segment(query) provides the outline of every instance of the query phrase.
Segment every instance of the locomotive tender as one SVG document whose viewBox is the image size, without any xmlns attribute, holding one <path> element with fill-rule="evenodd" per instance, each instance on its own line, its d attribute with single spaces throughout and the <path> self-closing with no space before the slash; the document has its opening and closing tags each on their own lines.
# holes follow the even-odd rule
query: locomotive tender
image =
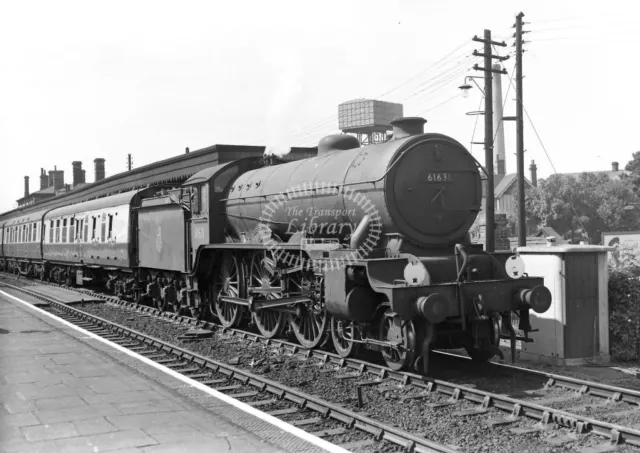
<svg viewBox="0 0 640 453">
<path fill-rule="evenodd" d="M 541 278 L 507 274 L 503 264 L 470 240 L 469 231 L 481 208 L 480 165 L 461 144 L 447 136 L 423 132 L 424 118 L 404 118 L 394 121 L 393 139 L 361 148 L 356 138 L 346 135 L 327 136 L 320 142 L 317 157 L 287 163 L 275 162 L 276 158 L 244 158 L 201 170 L 179 187 L 156 186 L 15 217 L 0 223 L 1 269 L 75 285 L 104 285 L 122 297 L 151 301 L 160 309 L 189 310 L 194 317 L 215 316 L 223 326 L 234 327 L 248 318 L 269 339 L 289 331 L 304 348 L 316 348 L 330 341 L 341 356 L 355 356 L 364 348 L 380 351 L 389 367 L 427 372 L 431 348 L 465 348 L 474 360 L 485 361 L 497 354 L 501 336 L 516 340 L 512 319 L 515 314 L 528 341 L 530 309 L 543 314 L 551 305 L 551 295 Z"/>
</svg>

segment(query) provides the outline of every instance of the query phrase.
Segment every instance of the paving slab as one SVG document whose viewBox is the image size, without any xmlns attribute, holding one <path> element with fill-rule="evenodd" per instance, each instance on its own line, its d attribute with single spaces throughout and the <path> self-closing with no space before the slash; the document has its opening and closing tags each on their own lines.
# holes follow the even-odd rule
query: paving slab
<svg viewBox="0 0 640 453">
<path fill-rule="evenodd" d="M 61 303 L 70 304 L 79 304 L 83 302 L 92 303 L 104 303 L 105 301 L 99 297 L 79 293 L 60 287 L 45 285 L 34 285 L 25 288 L 32 292 L 45 297 L 50 297 Z"/>
<path fill-rule="evenodd" d="M 3 294 L 4 289 L 0 287 L 0 373 L 0 452 L 120 452 L 151 452 L 156 453 L 229 451 L 233 453 L 251 452 L 284 453 L 319 453 L 327 450 L 244 411 L 133 357 Z M 61 291 L 50 291 L 61 297 L 65 294 Z"/>
</svg>

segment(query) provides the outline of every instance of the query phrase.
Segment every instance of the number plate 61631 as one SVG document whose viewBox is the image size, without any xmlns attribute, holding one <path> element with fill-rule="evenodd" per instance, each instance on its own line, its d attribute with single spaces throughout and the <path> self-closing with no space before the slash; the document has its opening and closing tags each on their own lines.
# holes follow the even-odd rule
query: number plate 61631
<svg viewBox="0 0 640 453">
<path fill-rule="evenodd" d="M 451 173 L 445 172 L 427 172 L 423 178 L 424 182 L 432 183 L 447 182 L 452 182 L 452 177 Z"/>
</svg>

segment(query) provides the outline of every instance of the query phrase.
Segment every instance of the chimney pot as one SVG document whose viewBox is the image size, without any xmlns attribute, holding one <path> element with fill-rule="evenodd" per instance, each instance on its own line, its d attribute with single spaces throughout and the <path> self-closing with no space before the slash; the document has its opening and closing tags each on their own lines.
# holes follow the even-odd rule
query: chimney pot
<svg viewBox="0 0 640 453">
<path fill-rule="evenodd" d="M 531 163 L 530 168 L 529 166 L 531 177 L 531 184 L 535 187 L 537 187 L 537 167 L 534 160 L 532 160 Z"/>
<path fill-rule="evenodd" d="M 424 133 L 424 124 L 428 121 L 423 118 L 419 117 L 404 117 L 398 118 L 390 122 L 393 127 L 393 138 L 394 140 Z"/>
<path fill-rule="evenodd" d="M 40 190 L 44 190 L 45 189 L 48 187 L 48 178 L 45 170 L 43 169 L 45 168 L 41 168 L 40 179 Z"/>
<path fill-rule="evenodd" d="M 24 196 L 25 198 L 29 196 L 29 176 L 25 176 L 24 179 Z"/>
<path fill-rule="evenodd" d="M 103 158 L 96 158 L 95 160 L 94 158 L 95 172 L 95 182 L 99 182 L 105 178 L 105 159 Z"/>
<path fill-rule="evenodd" d="M 612 162 L 612 171 L 616 171 L 615 172 L 619 171 L 619 163 L 617 162 Z"/>
<path fill-rule="evenodd" d="M 85 182 L 84 175 L 84 170 L 82 170 L 82 162 L 80 161 L 74 161 L 72 162 L 73 172 L 73 187 L 74 187 L 79 184 Z"/>
<path fill-rule="evenodd" d="M 50 172 L 50 179 L 52 179 L 52 184 L 53 182 L 54 190 L 57 191 L 63 189 L 64 185 L 64 171 L 62 170 L 59 171 L 57 170 L 52 171 L 54 172 Z"/>
</svg>

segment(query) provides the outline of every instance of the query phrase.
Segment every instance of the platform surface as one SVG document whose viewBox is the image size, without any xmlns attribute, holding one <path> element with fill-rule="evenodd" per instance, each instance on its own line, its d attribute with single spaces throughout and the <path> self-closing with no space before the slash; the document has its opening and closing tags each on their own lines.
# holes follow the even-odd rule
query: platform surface
<svg viewBox="0 0 640 453">
<path fill-rule="evenodd" d="M 28 290 L 46 297 L 50 297 L 62 303 L 69 304 L 77 304 L 82 301 L 89 302 L 104 302 L 104 300 L 98 297 L 79 293 L 64 288 L 47 285 L 35 285 L 25 288 Z"/>
<path fill-rule="evenodd" d="M 321 452 L 325 450 L 222 401 L 130 356 L 0 294 L 0 453 L 25 452 L 86 452 L 95 453 L 114 451 L 119 453 L 140 452 L 168 453 L 173 452 L 230 452 L 234 453 Z"/>
</svg>

